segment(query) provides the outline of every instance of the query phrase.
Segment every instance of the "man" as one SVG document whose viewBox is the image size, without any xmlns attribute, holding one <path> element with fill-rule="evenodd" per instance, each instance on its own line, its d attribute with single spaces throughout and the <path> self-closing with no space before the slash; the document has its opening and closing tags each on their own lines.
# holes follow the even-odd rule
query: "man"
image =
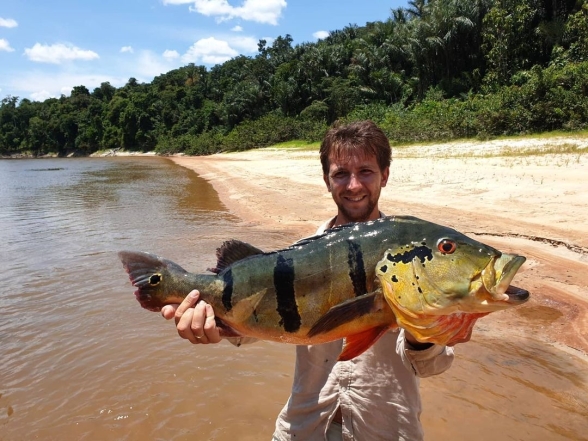
<svg viewBox="0 0 588 441">
<path fill-rule="evenodd" d="M 278 417 L 273 441 L 356 440 L 423 440 L 423 433 L 420 421 L 421 405 L 418 378 L 439 374 L 449 368 L 453 359 L 453 352 L 451 348 L 419 343 L 411 334 L 402 330 L 388 332 L 363 354 L 347 362 L 335 362 L 344 344 L 341 340 L 315 346 L 297 346 L 295 372 L 291 396 Z M 378 204 L 381 190 L 388 183 L 391 149 L 385 134 L 370 120 L 330 129 L 321 144 L 320 153 L 324 181 L 337 207 L 337 214 L 319 228 L 318 234 L 330 228 L 352 222 L 364 222 L 382 217 Z M 199 299 L 199 293 L 193 290 L 180 305 L 168 305 L 162 309 L 162 315 L 167 319 L 174 317 L 179 335 L 195 344 L 218 343 L 222 338 L 216 327 L 212 307 Z"/>
</svg>

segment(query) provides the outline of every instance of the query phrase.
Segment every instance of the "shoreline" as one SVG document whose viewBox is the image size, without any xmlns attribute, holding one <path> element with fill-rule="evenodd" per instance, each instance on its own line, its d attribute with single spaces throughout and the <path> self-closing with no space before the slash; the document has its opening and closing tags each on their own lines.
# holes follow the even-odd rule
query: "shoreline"
<svg viewBox="0 0 588 441">
<path fill-rule="evenodd" d="M 36 155 L 22 153 L 9 155 L 0 155 L 0 160 L 38 159 L 56 159 L 79 158 L 111 157 L 124 157 L 135 156 L 139 157 L 148 156 L 159 156 L 156 152 L 152 151 L 148 152 L 122 151 L 116 149 L 112 149 L 108 151 L 99 151 L 88 155 L 77 152 L 71 152 L 64 156 L 60 156 L 56 153 L 51 153 L 39 156 L 34 156 Z"/>
</svg>

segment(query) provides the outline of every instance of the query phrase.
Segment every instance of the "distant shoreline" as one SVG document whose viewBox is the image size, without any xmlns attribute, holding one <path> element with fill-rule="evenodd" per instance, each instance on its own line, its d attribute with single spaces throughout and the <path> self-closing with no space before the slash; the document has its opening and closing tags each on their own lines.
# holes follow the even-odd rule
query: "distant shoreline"
<svg viewBox="0 0 588 441">
<path fill-rule="evenodd" d="M 94 153 L 88 155 L 77 152 L 72 152 L 65 156 L 60 156 L 54 153 L 38 156 L 20 153 L 11 155 L 1 155 L 0 159 L 60 159 L 89 157 L 93 158 L 100 157 L 114 157 L 145 156 L 160 156 L 164 157 L 170 155 L 160 155 L 155 152 L 143 152 L 125 151 L 113 149 L 114 150 L 94 152 Z M 182 157 L 182 154 L 177 155 Z"/>
</svg>

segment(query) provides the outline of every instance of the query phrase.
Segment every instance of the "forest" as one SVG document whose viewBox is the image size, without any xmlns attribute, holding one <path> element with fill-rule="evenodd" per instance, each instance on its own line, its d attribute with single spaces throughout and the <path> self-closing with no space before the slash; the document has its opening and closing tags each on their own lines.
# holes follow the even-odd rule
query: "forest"
<svg viewBox="0 0 588 441">
<path fill-rule="evenodd" d="M 389 17 L 360 26 L 351 24 L 318 41 L 294 45 L 291 35 L 279 36 L 270 43 L 260 39 L 256 56 L 238 56 L 211 68 L 190 64 L 155 77 L 150 83 L 140 83 L 133 77 L 119 89 L 106 82 L 91 91 L 82 84 L 73 88 L 70 95 L 39 102 L 8 95 L 0 102 L 0 156 L 85 155 L 107 149 L 200 155 L 261 147 L 292 140 L 317 142 L 333 122 L 370 118 L 382 127 L 393 144 L 538 133 L 557 130 L 570 131 L 585 130 L 588 124 L 588 2 L 584 0 L 410 0 L 405 8 L 391 9 Z"/>
</svg>

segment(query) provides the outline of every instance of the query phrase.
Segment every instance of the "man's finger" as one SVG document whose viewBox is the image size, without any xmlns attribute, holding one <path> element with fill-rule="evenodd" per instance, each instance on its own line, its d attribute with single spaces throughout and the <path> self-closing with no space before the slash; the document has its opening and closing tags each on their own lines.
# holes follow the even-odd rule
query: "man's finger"
<svg viewBox="0 0 588 441">
<path fill-rule="evenodd" d="M 174 314 L 176 325 L 180 322 L 179 321 L 185 312 L 190 308 L 194 307 L 198 301 L 200 294 L 198 290 L 193 290 L 186 296 L 182 302 L 177 308 Z"/>
<path fill-rule="evenodd" d="M 165 305 L 161 310 L 161 315 L 167 320 L 174 318 L 175 314 L 176 311 L 179 306 L 179 304 L 175 304 L 171 305 Z"/>
<path fill-rule="evenodd" d="M 217 343 L 221 340 L 219 328 L 216 325 L 215 317 L 213 307 L 209 304 L 205 304 L 205 312 L 204 333 L 209 343 Z"/>
<path fill-rule="evenodd" d="M 191 343 L 196 344 L 201 343 L 196 337 L 191 328 L 191 325 L 193 317 L 194 309 L 190 309 L 185 313 L 178 319 L 176 318 L 177 323 L 176 328 L 178 333 L 181 337 L 190 341 Z"/>
<path fill-rule="evenodd" d="M 206 312 L 205 306 L 208 305 L 203 301 L 199 301 L 194 307 L 191 323 L 191 331 L 199 343 L 207 344 L 208 340 L 205 334 L 204 325 L 206 318 L 205 316 Z"/>
</svg>

